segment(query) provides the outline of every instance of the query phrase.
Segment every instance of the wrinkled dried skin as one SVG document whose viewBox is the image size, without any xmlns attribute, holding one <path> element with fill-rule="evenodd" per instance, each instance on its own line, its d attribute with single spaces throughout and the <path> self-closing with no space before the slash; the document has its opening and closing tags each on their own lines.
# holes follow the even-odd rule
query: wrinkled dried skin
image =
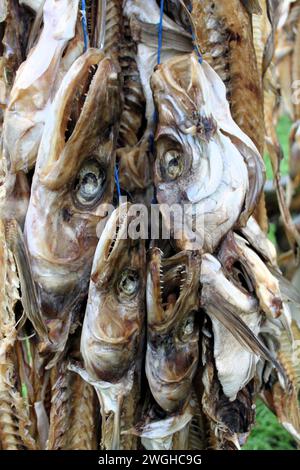
<svg viewBox="0 0 300 470">
<path fill-rule="evenodd" d="M 4 97 L 4 102 L 1 98 L 1 104 L 7 106 L 9 99 L 9 94 L 14 81 L 16 72 L 25 57 L 25 51 L 31 24 L 32 16 L 26 11 L 20 7 L 17 0 L 11 0 L 8 4 L 8 10 L 4 25 L 4 33 L 1 46 L 3 66 L 4 69 L 1 81 L 6 90 Z"/>
<path fill-rule="evenodd" d="M 195 55 L 191 54 L 170 60 L 157 68 L 152 77 L 151 84 L 158 113 L 158 126 L 155 139 L 157 152 L 155 167 L 155 182 L 157 190 L 157 197 L 166 226 L 170 228 L 169 206 L 177 204 L 185 210 L 185 231 L 182 235 L 182 218 L 172 230 L 179 230 L 176 242 L 180 249 L 191 249 L 191 238 L 196 238 L 197 249 L 207 252 L 213 252 L 224 235 L 236 224 L 245 224 L 257 204 L 264 182 L 265 171 L 263 162 L 253 143 L 232 120 L 225 94 L 225 88 L 219 77 L 205 61 L 200 65 Z"/>
<path fill-rule="evenodd" d="M 203 387 L 203 392 L 199 390 L 199 398 L 202 402 L 203 410 L 208 419 L 211 430 L 210 446 L 215 450 L 237 450 L 244 444 L 254 424 L 255 416 L 254 406 L 253 386 L 251 383 L 240 391 L 234 401 L 230 401 L 223 393 L 217 374 L 216 368 L 212 354 L 213 348 L 211 334 L 210 332 L 208 337 L 204 332 L 202 343 L 202 358 L 204 369 L 202 377 Z"/>
<path fill-rule="evenodd" d="M 192 15 L 196 28 L 196 37 L 201 48 L 205 53 L 205 57 L 226 85 L 233 118 L 242 129 L 253 141 L 262 155 L 264 147 L 264 123 L 262 102 L 262 87 L 257 66 L 252 34 L 251 21 L 250 16 L 239 0 L 232 0 L 224 2 L 216 2 L 209 0 L 199 2 L 193 1 Z"/>
<path fill-rule="evenodd" d="M 19 69 L 11 92 L 9 104 L 5 114 L 4 123 L 4 149 L 6 153 L 6 157 L 9 161 L 12 173 L 23 169 L 26 173 L 35 163 L 46 117 L 49 110 L 49 105 L 53 97 L 52 93 L 55 82 L 55 78 L 63 52 L 69 40 L 73 38 L 75 31 L 75 26 L 77 15 L 78 3 L 70 0 L 64 0 L 58 3 L 53 0 L 46 0 L 44 7 L 44 27 L 38 42 Z"/>
<path fill-rule="evenodd" d="M 272 266 L 277 267 L 277 254 L 276 249 L 273 243 L 268 239 L 266 235 L 261 229 L 258 224 L 253 217 L 250 217 L 245 227 L 240 230 L 243 236 L 254 249 L 265 261 L 269 262 Z"/>
<path fill-rule="evenodd" d="M 100 238 L 94 258 L 87 307 L 81 337 L 81 351 L 84 361 L 84 366 L 96 389 L 101 406 L 102 420 L 102 434 L 105 435 L 106 418 L 113 419 L 112 432 L 109 444 L 104 444 L 106 448 L 122 448 L 122 436 L 120 437 L 120 425 L 125 418 L 122 410 L 124 398 L 132 393 L 135 381 L 139 381 L 144 314 L 145 266 L 145 252 L 144 243 L 140 240 L 135 241 L 127 236 L 127 224 L 135 223 L 135 216 L 130 215 L 130 206 L 123 204 L 117 208 L 111 216 Z M 132 406 L 125 427 L 132 427 L 136 406 Z M 118 264 L 118 270 L 114 269 Z"/>
<path fill-rule="evenodd" d="M 148 137 L 153 125 L 154 107 L 153 98 L 150 86 L 150 79 L 155 67 L 157 64 L 157 26 L 160 20 L 160 7 L 155 0 L 149 0 L 146 2 L 142 0 L 126 0 L 124 3 L 124 14 L 130 22 L 132 36 L 137 45 L 136 63 L 138 68 L 146 102 L 146 113 L 147 127 L 146 134 Z M 176 23 L 164 14 L 163 23 L 162 45 L 160 53 L 162 63 L 171 58 L 193 50 L 193 46 L 191 34 L 186 32 L 184 28 Z"/>
<path fill-rule="evenodd" d="M 245 342 L 241 341 L 241 338 L 234 333 L 237 327 L 232 320 L 231 329 L 225 319 L 229 309 L 234 312 L 238 317 L 249 329 L 257 337 L 259 330 L 261 320 L 257 301 L 255 297 L 243 289 L 239 289 L 235 283 L 227 279 L 222 271 L 221 266 L 217 260 L 209 255 L 205 255 L 202 260 L 200 280 L 202 285 L 201 298 L 201 303 L 212 322 L 214 341 L 214 357 L 219 380 L 223 388 L 223 392 L 230 400 L 234 400 L 241 389 L 248 384 L 255 374 L 255 368 L 258 360 L 257 351 L 253 344 L 253 351 L 249 350 L 249 346 L 245 349 Z M 217 313 L 219 310 L 221 318 Z"/>
<path fill-rule="evenodd" d="M 32 186 L 31 197 L 25 225 L 25 235 L 32 266 L 33 277 L 38 289 L 42 313 L 47 324 L 52 345 L 48 347 L 54 351 L 62 351 L 68 336 L 71 324 L 80 308 L 81 299 L 86 294 L 93 257 L 97 242 L 96 227 L 106 214 L 103 205 L 111 202 L 113 191 L 113 172 L 115 156 L 116 130 L 118 124 L 120 87 L 118 73 L 112 62 L 95 49 L 90 49 L 75 61 L 63 81 L 50 110 L 40 148 Z"/>
<path fill-rule="evenodd" d="M 188 403 L 186 407 L 181 412 L 169 414 L 162 418 L 161 416 L 163 413 L 161 409 L 159 415 L 156 408 L 150 405 L 145 410 L 141 421 L 137 423 L 135 427 L 128 431 L 128 432 L 141 438 L 141 443 L 146 450 L 175 450 L 177 446 L 178 450 L 186 449 L 185 445 L 181 447 L 182 443 L 186 444 L 188 437 L 188 433 L 194 410 L 192 406 Z"/>
<path fill-rule="evenodd" d="M 198 306 L 199 259 L 196 254 L 182 253 L 171 258 L 167 259 L 162 258 L 162 252 L 158 249 L 154 249 L 152 253 L 147 280 L 147 332 L 146 375 L 153 396 L 162 409 L 169 413 L 180 411 L 189 400 L 192 390 L 192 381 L 196 371 L 198 360 L 198 346 L 199 334 L 197 322 L 195 316 Z"/>
<path fill-rule="evenodd" d="M 228 238 L 224 243 L 220 251 L 219 258 L 229 271 L 236 262 L 241 263 L 245 270 L 245 276 L 248 276 L 253 288 L 254 288 L 262 310 L 265 314 L 271 318 L 278 318 L 283 312 L 283 303 L 278 280 L 272 275 L 267 266 L 243 238 L 235 234 L 231 240 Z"/>
</svg>

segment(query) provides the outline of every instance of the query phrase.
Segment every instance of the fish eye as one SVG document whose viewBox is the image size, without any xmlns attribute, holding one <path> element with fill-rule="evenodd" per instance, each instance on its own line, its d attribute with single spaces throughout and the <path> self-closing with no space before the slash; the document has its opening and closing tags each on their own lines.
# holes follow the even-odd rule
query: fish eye
<svg viewBox="0 0 300 470">
<path fill-rule="evenodd" d="M 172 150 L 167 152 L 164 157 L 165 168 L 167 175 L 171 180 L 175 180 L 177 178 L 182 174 L 183 170 L 183 155 L 179 152 L 175 150 Z"/>
<path fill-rule="evenodd" d="M 75 195 L 78 202 L 82 205 L 91 205 L 98 201 L 102 195 L 106 178 L 106 175 L 104 170 L 98 161 L 93 159 L 94 160 L 88 160 L 81 168 L 78 174 L 75 185 Z"/>
<path fill-rule="evenodd" d="M 135 271 L 131 269 L 125 269 L 121 274 L 119 278 L 118 285 L 118 290 L 119 292 L 124 294 L 129 297 L 133 296 L 138 291 L 139 285 L 139 280 L 138 273 Z"/>
</svg>

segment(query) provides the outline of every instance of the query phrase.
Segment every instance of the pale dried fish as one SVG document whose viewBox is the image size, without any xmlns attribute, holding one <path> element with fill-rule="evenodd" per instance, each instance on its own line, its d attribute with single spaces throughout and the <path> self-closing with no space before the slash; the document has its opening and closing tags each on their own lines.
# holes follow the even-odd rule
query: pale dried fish
<svg viewBox="0 0 300 470">
<path fill-rule="evenodd" d="M 160 249 L 156 248 L 152 250 L 147 283 L 147 332 L 146 373 L 149 385 L 154 398 L 161 408 L 170 413 L 180 410 L 188 403 L 192 392 L 192 382 L 196 371 L 198 360 L 198 350 L 199 332 L 195 317 L 198 307 L 199 259 L 196 254 L 183 252 L 171 258 L 163 259 Z"/>
<path fill-rule="evenodd" d="M 143 240 L 132 240 L 126 236 L 129 224 L 135 221 L 134 215 L 130 215 L 130 206 L 123 204 L 114 211 L 107 223 L 98 244 L 94 259 L 86 313 L 83 326 L 81 340 L 81 353 L 83 357 L 86 375 L 82 375 L 95 387 L 101 407 L 102 423 L 102 442 L 106 448 L 119 449 L 122 445 L 122 436 L 120 436 L 120 423 L 123 418 L 122 414 L 124 398 L 133 392 L 135 380 L 139 382 L 144 313 L 145 271 L 145 249 Z M 113 421 L 111 435 L 104 438 L 105 429 L 109 421 Z M 131 411 L 130 421 L 123 425 L 132 428 L 136 405 Z M 114 269 L 118 262 L 118 272 Z"/>
<path fill-rule="evenodd" d="M 25 235 L 31 262 L 33 277 L 37 286 L 41 310 L 48 327 L 50 343 L 42 346 L 48 349 L 59 352 L 63 351 L 72 323 L 76 326 L 76 316 L 79 312 L 82 298 L 86 295 L 93 256 L 97 243 L 96 226 L 105 217 L 106 212 L 102 205 L 112 201 L 114 182 L 113 177 L 117 126 L 120 109 L 120 86 L 118 73 L 112 61 L 95 49 L 90 49 L 76 60 L 64 78 L 49 112 L 40 148 L 32 186 L 30 202 L 25 225 Z"/>
<path fill-rule="evenodd" d="M 38 42 L 18 71 L 10 97 L 10 101 L 5 114 L 4 123 L 4 149 L 11 166 L 11 171 L 16 172 L 20 170 L 28 171 L 35 163 L 47 113 L 52 97 L 52 92 L 59 63 L 66 45 L 74 36 L 78 5 L 78 1 L 64 0 L 57 2 L 53 0 L 46 0 L 44 7 L 44 27 Z"/>
<path fill-rule="evenodd" d="M 158 113 L 158 126 L 156 134 L 156 143 L 157 155 L 155 169 L 157 196 L 165 222 L 169 229 L 168 207 L 177 204 L 181 205 L 184 211 L 186 205 L 192 205 L 192 214 L 188 214 L 184 221 L 189 230 L 176 242 L 181 249 L 187 249 L 191 246 L 187 237 L 194 233 L 197 239 L 197 243 L 204 252 L 213 252 L 224 235 L 236 224 L 244 225 L 253 211 L 259 199 L 264 182 L 265 171 L 263 161 L 253 143 L 240 129 L 232 119 L 226 98 L 225 87 L 219 77 L 205 61 L 200 65 L 195 54 L 187 54 L 170 60 L 159 66 L 152 76 L 151 83 Z M 199 229 L 193 229 L 197 217 Z"/>
</svg>

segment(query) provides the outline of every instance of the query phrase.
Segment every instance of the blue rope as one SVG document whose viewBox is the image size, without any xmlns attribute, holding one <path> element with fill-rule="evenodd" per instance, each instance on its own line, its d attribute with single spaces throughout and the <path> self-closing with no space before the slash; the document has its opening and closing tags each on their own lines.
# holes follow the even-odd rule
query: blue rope
<svg viewBox="0 0 300 470">
<path fill-rule="evenodd" d="M 115 182 L 117 190 L 119 201 L 121 197 L 121 190 L 119 180 L 119 172 L 117 164 L 115 165 L 114 174 Z"/>
<path fill-rule="evenodd" d="M 201 64 L 203 63 L 203 59 L 202 55 L 199 50 L 199 49 L 196 44 L 196 40 L 194 32 L 192 30 L 192 37 L 194 46 L 194 50 L 196 53 L 197 54 L 199 63 Z"/>
<path fill-rule="evenodd" d="M 81 19 L 83 31 L 84 39 L 84 52 L 87 50 L 88 46 L 88 34 L 87 25 L 86 8 L 86 4 L 85 0 L 81 0 L 81 4 L 82 8 L 81 13 L 82 11 L 82 19 Z"/>
<path fill-rule="evenodd" d="M 160 64 L 161 60 L 162 38 L 163 40 L 163 24 L 164 6 L 164 0 L 161 0 L 160 3 L 160 18 L 158 26 L 158 44 L 157 59 L 157 63 Z"/>
</svg>

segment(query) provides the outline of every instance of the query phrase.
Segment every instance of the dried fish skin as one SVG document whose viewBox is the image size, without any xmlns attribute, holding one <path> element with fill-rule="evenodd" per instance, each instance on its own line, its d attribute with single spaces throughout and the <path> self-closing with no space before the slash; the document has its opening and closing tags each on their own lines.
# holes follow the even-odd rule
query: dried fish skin
<svg viewBox="0 0 300 470">
<path fill-rule="evenodd" d="M 152 252 L 147 281 L 147 331 L 146 374 L 151 391 L 156 401 L 165 412 L 172 413 L 182 410 L 190 398 L 192 390 L 192 381 L 196 372 L 198 360 L 198 352 L 199 331 L 195 316 L 198 308 L 198 289 L 200 262 L 197 254 L 181 253 L 172 258 L 164 259 L 160 250 L 156 247 Z"/>
<path fill-rule="evenodd" d="M 216 450 L 239 450 L 246 440 L 254 424 L 255 416 L 254 393 L 253 384 L 251 383 L 240 391 L 234 401 L 230 401 L 223 393 L 218 379 L 216 367 L 213 355 L 213 341 L 211 332 L 211 328 L 206 318 L 205 320 L 202 338 L 202 356 L 203 372 L 201 376 L 202 386 L 196 386 L 196 393 L 202 405 L 202 409 L 207 418 L 210 429 L 210 437 L 209 448 Z"/>
<path fill-rule="evenodd" d="M 73 315 L 79 310 L 82 297 L 86 295 L 93 256 L 97 245 L 96 227 L 106 214 L 102 206 L 112 201 L 114 182 L 113 177 L 118 119 L 120 111 L 120 83 L 118 71 L 110 59 L 104 57 L 102 53 L 94 49 L 90 49 L 76 60 L 64 78 L 50 109 L 39 151 L 32 187 L 30 202 L 25 224 L 25 235 L 32 266 L 33 277 L 38 289 L 42 311 L 48 326 L 52 350 L 63 350 L 68 334 Z M 71 128 L 66 131 L 68 124 Z"/>
<path fill-rule="evenodd" d="M 255 375 L 255 368 L 259 358 L 256 351 L 252 352 L 242 344 L 240 338 L 238 338 L 234 332 L 234 324 L 231 329 L 215 312 L 219 308 L 221 313 L 224 305 L 224 315 L 228 307 L 238 315 L 253 333 L 256 337 L 260 330 L 261 316 L 259 312 L 257 299 L 252 295 L 240 289 L 233 283 L 228 280 L 222 272 L 221 265 L 218 260 L 210 255 L 203 255 L 202 260 L 200 282 L 202 284 L 201 299 L 201 304 L 212 321 L 212 325 L 214 338 L 214 357 L 219 379 L 225 395 L 231 400 L 235 400 L 238 392 L 244 388 Z"/>
<path fill-rule="evenodd" d="M 200 65 L 195 54 L 190 54 L 172 59 L 157 67 L 151 79 L 151 85 L 158 113 L 158 126 L 155 137 L 157 153 L 155 167 L 155 180 L 158 202 L 167 206 L 191 204 L 203 227 L 199 230 L 197 243 L 201 246 L 202 252 L 213 252 L 224 235 L 234 226 L 238 224 L 244 225 L 255 208 L 263 187 L 265 171 L 263 161 L 251 140 L 240 129 L 231 118 L 224 85 L 218 76 L 205 61 Z M 183 233 L 183 240 L 177 241 L 179 249 L 189 249 Z M 191 234 L 195 218 L 188 216 L 186 222 Z M 165 216 L 166 225 L 170 224 Z M 161 210 L 164 216 L 163 206 Z"/>
<path fill-rule="evenodd" d="M 205 53 L 204 57 L 219 75 L 226 85 L 228 99 L 230 103 L 233 119 L 252 140 L 262 156 L 264 148 L 264 126 L 262 84 L 258 69 L 253 41 L 251 17 L 240 0 L 232 0 L 215 2 L 211 0 L 204 0 L 200 2 L 193 1 L 192 17 L 195 25 L 197 41 Z M 246 1 L 247 4 L 249 8 L 250 1 Z"/>
<path fill-rule="evenodd" d="M 44 7 L 44 27 L 38 42 L 29 55 L 26 61 L 20 66 L 11 92 L 10 99 L 4 118 L 4 149 L 6 153 L 6 157 L 10 162 L 12 173 L 23 169 L 26 173 L 35 163 L 44 125 L 52 95 L 52 90 L 61 57 L 67 42 L 74 37 L 78 6 L 78 1 L 64 0 L 58 3 L 53 0 L 46 0 Z"/>
<path fill-rule="evenodd" d="M 129 213 L 128 218 L 126 204 L 119 206 L 111 216 L 99 241 L 94 258 L 87 309 L 84 321 L 81 340 L 81 352 L 83 356 L 86 370 L 94 380 L 100 380 L 114 383 L 119 381 L 131 367 L 134 360 L 142 332 L 143 316 L 143 297 L 145 252 L 142 243 L 136 243 L 129 239 L 122 239 L 127 223 L 133 220 Z M 115 271 L 115 263 L 118 259 L 118 272 Z"/>
<path fill-rule="evenodd" d="M 151 132 L 153 125 L 154 106 L 150 83 L 151 76 L 157 63 L 157 27 L 160 17 L 160 8 L 155 0 L 149 0 L 146 2 L 142 0 L 125 0 L 124 5 L 124 15 L 129 19 L 131 30 L 131 34 L 137 45 L 136 63 L 138 68 L 146 102 L 146 108 L 147 132 Z M 163 29 L 161 55 L 161 63 L 171 58 L 193 50 L 193 45 L 191 33 L 186 32 L 184 28 L 177 24 L 165 15 L 163 16 Z"/>
<path fill-rule="evenodd" d="M 122 419 L 126 421 L 125 426 L 132 427 L 137 405 L 131 404 L 125 401 L 132 394 L 136 394 L 135 386 L 139 386 L 139 380 L 142 357 L 141 353 L 144 325 L 145 267 L 146 262 L 144 240 L 132 240 L 127 233 L 129 225 L 136 217 L 130 213 L 130 205 L 126 203 L 121 205 L 113 212 L 106 225 L 99 240 L 94 258 L 87 306 L 81 336 L 81 352 L 84 362 L 86 373 L 81 375 L 94 386 L 100 402 L 102 418 L 102 442 L 106 448 L 119 449 L 122 444 L 122 436 L 120 436 L 120 426 Z M 124 417 L 123 406 L 129 406 L 130 410 L 126 409 Z"/>
</svg>

